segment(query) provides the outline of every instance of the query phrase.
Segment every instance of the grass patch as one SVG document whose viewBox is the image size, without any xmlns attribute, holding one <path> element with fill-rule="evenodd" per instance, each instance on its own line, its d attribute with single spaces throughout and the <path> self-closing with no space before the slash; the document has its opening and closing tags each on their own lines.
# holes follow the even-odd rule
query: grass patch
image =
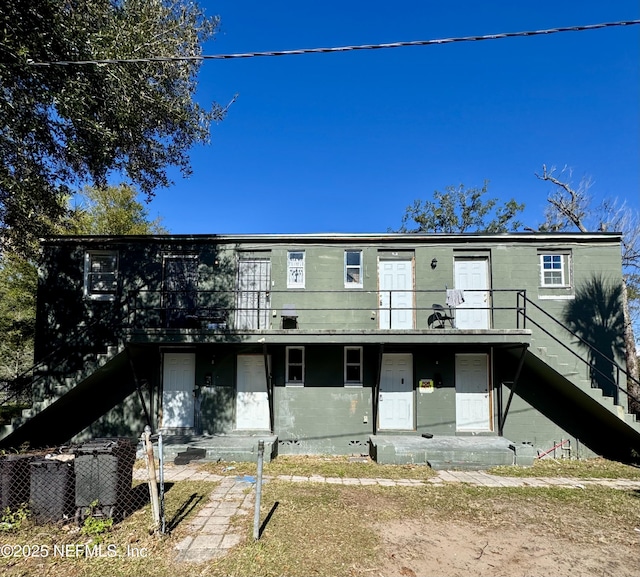
<svg viewBox="0 0 640 577">
<path fill-rule="evenodd" d="M 602 479 L 627 479 L 640 480 L 640 467 L 628 465 L 614 461 L 610 461 L 602 458 L 580 460 L 562 459 L 536 459 L 531 467 L 501 466 L 490 469 L 489 473 L 503 476 L 522 477 L 562 477 Z"/>
<path fill-rule="evenodd" d="M 368 458 L 361 460 L 353 460 L 347 456 L 282 455 L 263 465 L 263 475 L 270 476 L 290 475 L 297 476 L 314 476 L 345 478 L 419 479 L 425 479 L 437 475 L 428 465 L 381 465 Z M 202 469 L 212 473 L 223 475 L 257 475 L 257 463 L 220 463 L 206 463 L 202 465 Z"/>
<path fill-rule="evenodd" d="M 372 515 L 365 504 L 370 501 L 366 491 L 350 491 L 335 485 L 314 485 L 273 481 L 264 485 L 261 515 L 262 520 L 278 504 L 259 542 L 253 542 L 251 531 L 247 530 L 247 539 L 245 545 L 234 550 L 230 555 L 207 567 L 205 574 L 215 576 L 241 576 L 258 575 L 267 577 L 281 575 L 309 575 L 326 576 L 362 574 L 364 570 L 375 567 L 379 537 L 368 522 Z"/>
</svg>

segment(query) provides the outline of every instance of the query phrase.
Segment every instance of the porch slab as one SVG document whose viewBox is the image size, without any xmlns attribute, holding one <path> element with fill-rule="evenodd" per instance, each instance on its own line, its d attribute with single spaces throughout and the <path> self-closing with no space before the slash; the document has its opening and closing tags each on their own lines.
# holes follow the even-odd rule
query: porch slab
<svg viewBox="0 0 640 577">
<path fill-rule="evenodd" d="M 513 465 L 516 461 L 515 445 L 503 437 L 477 436 L 435 436 L 428 438 L 417 435 L 370 435 L 370 456 L 379 464 L 423 464 L 437 470 L 480 470 L 501 465 Z"/>
<path fill-rule="evenodd" d="M 177 462 L 177 464 L 185 464 L 189 462 L 256 462 L 258 455 L 258 444 L 260 440 L 264 441 L 264 462 L 270 462 L 277 455 L 277 436 L 270 434 L 251 434 L 247 435 L 237 434 L 228 435 L 163 435 L 163 450 L 165 462 Z M 153 446 L 157 453 L 157 443 Z"/>
</svg>

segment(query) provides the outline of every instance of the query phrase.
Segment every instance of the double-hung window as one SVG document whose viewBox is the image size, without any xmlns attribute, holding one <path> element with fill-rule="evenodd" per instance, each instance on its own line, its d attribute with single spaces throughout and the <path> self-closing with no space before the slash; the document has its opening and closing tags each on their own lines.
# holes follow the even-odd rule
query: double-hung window
<svg viewBox="0 0 640 577">
<path fill-rule="evenodd" d="M 304 347 L 292 347 L 286 347 L 286 368 L 285 385 L 304 386 Z"/>
<path fill-rule="evenodd" d="M 114 300 L 117 292 L 117 283 L 118 253 L 115 251 L 89 251 L 85 253 L 84 264 L 84 297 L 95 300 Z"/>
<path fill-rule="evenodd" d="M 345 288 L 363 288 L 363 277 L 362 273 L 363 269 L 362 262 L 362 251 L 348 250 L 345 253 L 344 270 L 345 274 L 344 278 Z"/>
<path fill-rule="evenodd" d="M 345 386 L 360 386 L 363 384 L 362 371 L 362 347 L 356 346 L 347 346 L 344 350 L 344 382 Z"/>
<path fill-rule="evenodd" d="M 287 288 L 305 288 L 305 251 L 288 251 L 287 260 Z"/>
<path fill-rule="evenodd" d="M 565 253 L 540 253 L 541 286 L 546 287 L 565 287 L 570 284 L 569 277 L 569 255 Z"/>
</svg>

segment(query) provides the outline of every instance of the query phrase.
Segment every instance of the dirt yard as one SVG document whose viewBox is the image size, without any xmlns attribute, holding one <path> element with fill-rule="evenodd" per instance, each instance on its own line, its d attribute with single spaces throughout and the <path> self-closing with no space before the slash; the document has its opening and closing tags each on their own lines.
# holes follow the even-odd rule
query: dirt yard
<svg viewBox="0 0 640 577">
<path fill-rule="evenodd" d="M 374 574 L 391 577 L 486 577 L 552 576 L 557 577 L 595 576 L 602 577 L 636 577 L 640 575 L 640 527 L 628 536 L 628 543 L 622 545 L 617 539 L 607 539 L 602 527 L 593 527 L 591 538 L 578 527 L 579 535 L 569 533 L 564 535 L 550 534 L 524 526 L 507 529 L 501 527 L 472 525 L 461 521 L 449 522 L 437 521 L 426 523 L 413 520 L 386 523 L 378 527 L 382 539 L 384 564 Z"/>
</svg>

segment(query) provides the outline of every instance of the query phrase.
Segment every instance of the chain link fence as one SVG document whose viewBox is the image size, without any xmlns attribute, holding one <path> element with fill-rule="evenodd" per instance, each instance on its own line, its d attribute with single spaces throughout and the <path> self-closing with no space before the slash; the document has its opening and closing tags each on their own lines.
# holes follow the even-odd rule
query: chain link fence
<svg viewBox="0 0 640 577">
<path fill-rule="evenodd" d="M 0 456 L 0 530 L 17 514 L 26 515 L 36 524 L 63 524 L 74 523 L 81 526 L 89 519 L 110 519 L 116 524 L 150 504 L 152 530 L 163 533 L 165 528 L 162 437 L 146 430 L 140 439 L 116 438 L 98 438 L 79 444 L 32 451 L 9 453 Z"/>
</svg>

